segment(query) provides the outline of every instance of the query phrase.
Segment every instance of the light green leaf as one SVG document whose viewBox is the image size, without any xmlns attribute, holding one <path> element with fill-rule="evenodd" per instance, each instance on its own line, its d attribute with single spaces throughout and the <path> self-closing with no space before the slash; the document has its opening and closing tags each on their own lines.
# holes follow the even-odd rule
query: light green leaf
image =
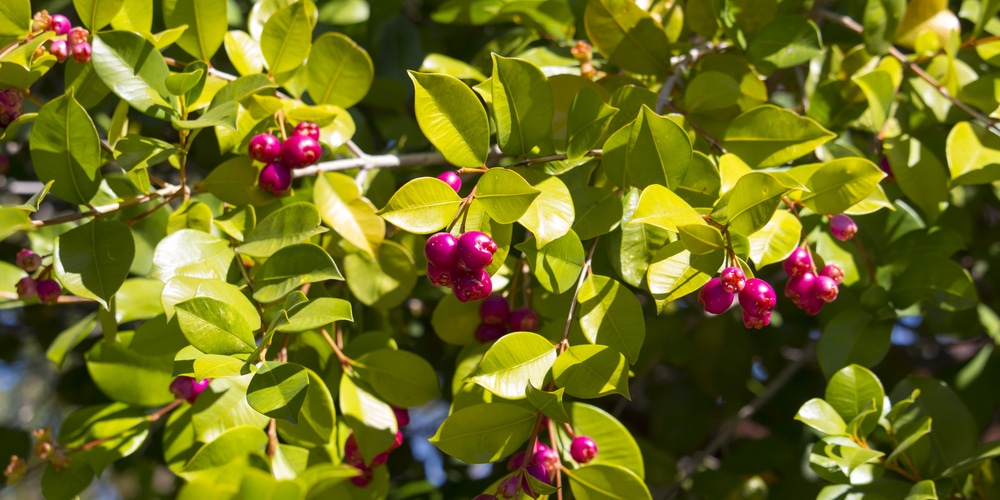
<svg viewBox="0 0 1000 500">
<path fill-rule="evenodd" d="M 554 105 L 552 92 L 544 74 L 535 65 L 521 59 L 507 58 L 493 54 L 492 93 L 492 110 L 497 129 L 497 139 L 500 149 L 506 153 L 516 155 L 526 155 L 536 146 L 542 143 L 550 134 Z"/>
<path fill-rule="evenodd" d="M 841 435 L 846 434 L 846 425 L 843 419 L 829 403 L 822 399 L 818 398 L 814 398 L 801 405 L 794 419 L 802 422 L 823 434 L 828 435 Z"/>
<path fill-rule="evenodd" d="M 177 45 L 190 55 L 202 61 L 209 61 L 223 43 L 226 33 L 227 23 L 220 21 L 227 19 L 227 0 L 163 0 L 163 18 L 167 28 L 175 28 L 186 25 L 186 29 L 177 40 Z"/>
<path fill-rule="evenodd" d="M 776 211 L 765 226 L 748 237 L 750 246 L 749 259 L 753 261 L 757 268 L 782 261 L 793 251 L 800 241 L 802 230 L 801 222 L 792 214 L 786 211 Z"/>
<path fill-rule="evenodd" d="M 634 472 L 621 466 L 609 464 L 598 464 L 592 463 L 574 470 L 567 469 L 565 473 L 569 481 L 570 487 L 575 497 L 581 500 L 631 500 L 652 499 L 651 494 L 641 478 Z"/>
<path fill-rule="evenodd" d="M 552 392 L 543 391 L 535 388 L 529 384 L 526 388 L 526 398 L 533 406 L 547 416 L 561 423 L 569 423 L 570 418 L 566 411 L 563 401 L 563 396 L 565 389 L 561 388 L 557 389 Z"/>
<path fill-rule="evenodd" d="M 946 154 L 951 177 L 951 186 L 982 184 L 990 183 L 1000 179 L 1000 137 L 979 125 L 972 122 L 960 122 L 953 127 L 948 135 L 946 146 Z"/>
<path fill-rule="evenodd" d="M 829 378 L 839 369 L 852 363 L 868 367 L 874 366 L 885 356 L 889 349 L 893 323 L 888 321 L 877 321 L 869 314 L 860 309 L 848 309 L 833 317 L 825 326 L 817 348 L 817 357 L 824 374 Z"/>
<path fill-rule="evenodd" d="M 292 71 L 300 67 L 310 52 L 312 41 L 312 32 L 315 24 L 312 15 L 316 7 L 311 0 L 302 0 L 283 7 L 268 18 L 264 25 L 260 40 L 261 51 L 268 65 L 270 75 L 281 75 Z"/>
<path fill-rule="evenodd" d="M 906 6 L 906 0 L 866 0 L 862 22 L 865 47 L 870 54 L 879 55 L 886 53 L 894 40 L 899 24 Z"/>
<path fill-rule="evenodd" d="M 555 176 L 545 176 L 525 170 L 525 175 L 532 180 L 532 186 L 540 192 L 518 221 L 522 225 L 534 235 L 537 247 L 542 247 L 567 234 L 572 227 L 575 217 L 573 202 L 571 194 L 564 182 Z"/>
<path fill-rule="evenodd" d="M 429 177 L 424 177 L 409 181 L 395 192 L 386 205 L 377 214 L 403 230 L 417 234 L 430 234 L 445 227 L 454 220 L 462 200 L 453 189 L 441 180 Z"/>
<path fill-rule="evenodd" d="M 309 380 L 305 368 L 298 364 L 281 362 L 265 361 L 250 381 L 247 391 L 247 400 L 250 406 L 259 412 L 270 417 L 282 419 L 297 425 L 299 412 L 303 404 L 309 385 Z"/>
<path fill-rule="evenodd" d="M 695 254 L 705 254 L 726 246 L 721 232 L 714 227 L 703 224 L 688 224 L 678 226 L 679 237 L 687 250 Z"/>
<path fill-rule="evenodd" d="M 195 478 L 197 472 L 222 467 L 253 452 L 263 450 L 268 441 L 267 435 L 259 428 L 240 426 L 229 429 L 217 438 L 201 447 L 182 470 L 177 472 L 179 476 L 190 480 Z"/>
<path fill-rule="evenodd" d="M 803 64 L 821 53 L 823 46 L 818 27 L 808 18 L 796 16 L 782 16 L 774 19 L 753 36 L 747 50 L 747 55 L 754 64 L 768 71 L 778 68 L 787 68 Z"/>
<path fill-rule="evenodd" d="M 819 214 L 839 214 L 865 199 L 874 191 L 885 174 L 876 166 L 867 159 L 856 158 L 842 158 L 825 163 L 812 174 L 806 182 L 810 192 L 805 194 L 800 200 L 808 207 Z"/>
<path fill-rule="evenodd" d="M 588 37 L 593 43 L 597 50 L 615 64 L 629 71 L 642 74 L 664 74 L 671 69 L 670 55 L 671 51 L 669 41 L 663 29 L 648 13 L 631 1 L 625 0 L 593 0 L 588 2 L 584 14 L 584 24 Z"/>
<path fill-rule="evenodd" d="M 261 50 L 259 42 L 243 31 L 235 30 L 226 33 L 224 40 L 224 46 L 229 59 L 240 75 L 258 74 L 264 69 L 265 60 Z"/>
<path fill-rule="evenodd" d="M 309 388 L 305 393 L 305 399 L 300 409 L 295 426 L 284 420 L 277 421 L 278 430 L 281 437 L 293 443 L 302 446 L 314 446 L 318 444 L 324 445 L 330 442 L 336 425 L 336 413 L 330 392 L 324 380 L 311 370 L 306 369 L 308 380 Z"/>
<path fill-rule="evenodd" d="M 619 282 L 610 278 L 598 275 L 590 275 L 584 281 L 578 296 L 580 307 L 580 326 L 587 339 L 593 344 L 604 345 L 614 348 L 626 356 L 631 364 L 637 361 L 646 333 L 646 329 L 641 306 L 633 293 Z"/>
<path fill-rule="evenodd" d="M 595 237 L 609 233 L 619 226 L 622 218 L 622 203 L 620 197 L 609 187 L 601 188 L 585 186 L 571 190 L 573 204 L 576 215 L 572 228 L 583 241 L 589 240 Z"/>
<path fill-rule="evenodd" d="M 61 332 L 49 346 L 46 352 L 46 358 L 58 367 L 61 367 L 67 354 L 78 345 L 93 331 L 97 321 L 97 313 L 95 312 L 86 316 Z"/>
<path fill-rule="evenodd" d="M 165 83 L 170 72 L 163 58 L 153 44 L 137 33 L 124 31 L 114 31 L 94 35 L 92 64 L 101 80 L 117 95 L 139 111 L 155 118 L 170 119 L 176 116 L 176 98 L 170 95 Z"/>
<path fill-rule="evenodd" d="M 285 247 L 273 254 L 253 277 L 255 290 L 253 297 L 257 301 L 266 303 L 278 301 L 303 284 L 331 280 L 343 280 L 343 277 L 332 258 L 325 250 L 311 243 L 302 243 Z"/>
<path fill-rule="evenodd" d="M 40 181 L 45 183 L 52 182 L 51 193 L 67 202 L 85 205 L 98 191 L 101 181 L 99 171 L 101 164 L 100 140 L 96 128 L 87 112 L 70 93 L 47 102 L 39 112 L 32 129 L 30 147 L 32 163 Z"/>
<path fill-rule="evenodd" d="M 93 298 L 107 309 L 110 300 L 122 285 L 127 277 L 135 255 L 135 244 L 129 227 L 122 222 L 104 219 L 97 219 L 69 231 L 56 238 L 55 247 L 55 273 L 61 283 L 70 291 L 77 295 Z"/>
<path fill-rule="evenodd" d="M 574 98 L 570 106 L 567 118 L 566 141 L 567 156 L 571 159 L 580 158 L 597 145 L 599 141 L 608 131 L 608 127 L 618 110 L 618 109 L 605 103 L 599 94 L 594 90 L 588 87 L 582 87 Z"/>
<path fill-rule="evenodd" d="M 522 177 L 514 171 L 502 168 L 491 168 L 479 179 L 476 190 L 476 199 L 482 203 L 491 218 L 502 224 L 508 224 L 518 221 L 527 211 L 536 198 L 540 195 L 540 190 L 533 187 Z"/>
<path fill-rule="evenodd" d="M 641 223 L 653 225 L 674 232 L 679 232 L 678 225 L 707 225 L 702 216 L 675 193 L 663 186 L 653 184 L 645 188 L 639 198 L 637 206 L 628 224 L 632 225 Z"/>
<path fill-rule="evenodd" d="M 630 399 L 628 383 L 629 368 L 626 358 L 618 351 L 607 346 L 582 344 L 571 347 L 559 355 L 552 366 L 552 376 L 557 386 L 564 388 L 568 394 L 579 398 L 592 399 L 615 393 L 623 395 L 626 399 Z"/>
<path fill-rule="evenodd" d="M 824 128 L 812 119 L 801 116 L 768 103 L 747 111 L 732 120 L 727 129 L 723 138 L 723 146 L 731 153 L 735 154 L 752 167 L 759 168 L 780 165 L 808 154 L 818 147 L 834 138 L 835 134 Z"/>
<path fill-rule="evenodd" d="M 360 249 L 373 258 L 385 237 L 385 221 L 377 216 L 374 206 L 365 198 L 361 196 L 359 189 L 352 178 L 338 173 L 327 173 L 317 178 L 313 194 L 315 204 L 324 222 L 349 243 Z"/>
<path fill-rule="evenodd" d="M 227 355 L 253 352 L 256 345 L 252 331 L 249 325 L 238 310 L 226 303 L 211 297 L 196 297 L 175 305 L 175 310 L 179 326 L 184 335 L 193 346 L 205 353 Z"/>
<path fill-rule="evenodd" d="M 874 130 L 882 130 L 887 119 L 891 116 L 892 108 L 896 98 L 895 87 L 891 73 L 887 70 L 874 70 L 851 78 L 863 91 L 869 104 L 868 112 L 871 118 L 871 125 Z M 869 4 L 878 2 L 880 0 L 870 0 Z"/>
<path fill-rule="evenodd" d="M 517 451 L 528 439 L 535 421 L 535 413 L 516 405 L 501 403 L 482 403 L 455 411 L 443 422 L 430 442 L 447 454 L 470 464 L 495 462 Z"/>
<path fill-rule="evenodd" d="M 85 27 L 92 31 L 97 31 L 110 23 L 112 19 L 116 16 L 124 3 L 124 0 L 73 0 L 74 7 Z"/>
<path fill-rule="evenodd" d="M 87 354 L 87 369 L 98 388 L 108 396 L 115 400 L 138 406 L 151 407 L 165 404 L 175 399 L 168 389 L 173 378 L 172 374 L 173 362 L 172 356 L 148 356 L 140 354 L 118 343 L 97 342 Z"/>
<path fill-rule="evenodd" d="M 366 463 L 370 463 L 376 455 L 389 449 L 395 439 L 398 428 L 395 416 L 391 406 L 375 396 L 368 389 L 363 387 L 351 376 L 346 374 L 341 377 L 339 396 L 341 411 L 347 423 L 354 432 L 355 437 Z"/>
<path fill-rule="evenodd" d="M 487 115 L 479 100 L 470 88 L 456 78 L 445 74 L 427 74 L 408 71 L 415 90 L 415 112 L 420 129 L 428 139 L 444 156 L 447 161 L 459 167 L 475 168 L 485 164 L 488 154 L 490 129 Z"/>
<path fill-rule="evenodd" d="M 310 203 L 300 202 L 285 206 L 273 212 L 262 220 L 245 236 L 245 240 L 239 249 L 240 253 L 254 257 L 268 257 L 284 247 L 305 241 L 315 235 L 326 231 L 320 227 L 320 216 L 315 206 Z"/>
<path fill-rule="evenodd" d="M 422 405 L 441 395 L 437 375 L 433 367 L 423 358 L 411 352 L 391 349 L 381 349 L 364 354 L 351 365 L 360 378 L 370 385 L 375 392 L 387 402 L 397 407 L 407 408 Z"/>
<path fill-rule="evenodd" d="M 413 255 L 405 248 L 394 241 L 384 241 L 379 248 L 376 258 L 372 259 L 361 253 L 351 253 L 344 258 L 344 271 L 348 277 L 347 284 L 352 293 L 365 305 L 387 310 L 399 305 L 408 298 L 417 281 L 417 271 Z"/>
<path fill-rule="evenodd" d="M 699 289 L 719 272 L 724 260 L 724 254 L 722 250 L 703 255 L 695 255 L 686 250 L 679 240 L 664 247 L 657 253 L 648 267 L 647 278 L 649 288 L 657 304 L 659 312 L 667 304 Z"/>
<path fill-rule="evenodd" d="M 15 38 L 25 36 L 29 31 L 32 21 L 32 8 L 29 0 L 12 0 L 5 1 L 0 9 L 0 37 L 7 38 Z"/>
<path fill-rule="evenodd" d="M 724 196 L 716 206 L 712 214 L 715 221 L 727 223 L 733 231 L 748 236 L 765 226 L 773 216 L 783 195 L 792 189 L 787 185 L 771 174 L 760 172 L 752 172 L 740 177 L 731 191 Z"/>
<path fill-rule="evenodd" d="M 860 437 L 865 437 L 875 429 L 883 409 L 885 393 L 880 381 L 870 370 L 858 365 L 850 365 L 834 373 L 827 386 L 824 399 L 835 409 L 845 422 L 850 422 L 874 405 L 874 412 L 869 414 L 857 428 Z"/>
<path fill-rule="evenodd" d="M 575 285 L 582 269 L 585 258 L 584 249 L 578 237 L 572 231 L 537 250 L 531 239 L 515 246 L 524 253 L 533 273 L 541 286 L 552 293 L 563 293 L 572 289 Z"/>
<path fill-rule="evenodd" d="M 182 229 L 171 234 L 157 244 L 153 257 L 153 263 L 150 277 L 156 278 L 165 283 L 175 276 L 187 276 L 201 278 L 216 278 L 224 281 L 235 254 L 226 241 L 207 233 L 191 229 Z"/>
<path fill-rule="evenodd" d="M 347 36 L 339 33 L 328 33 L 316 39 L 306 65 L 307 85 L 310 95 L 316 103 L 336 105 L 346 109 L 360 101 L 368 92 L 374 77 L 374 66 L 367 52 Z"/>
<path fill-rule="evenodd" d="M 510 399 L 524 399 L 527 384 L 540 387 L 546 375 L 556 359 L 556 352 L 551 342 L 538 334 L 527 332 L 515 332 L 501 337 L 486 353 L 478 368 L 469 376 L 469 380 L 483 387 L 498 396 Z"/>
<path fill-rule="evenodd" d="M 353 317 L 350 302 L 342 299 L 326 297 L 320 297 L 309 302 L 304 306 L 296 310 L 290 315 L 288 323 L 277 328 L 277 331 L 290 332 L 301 332 L 319 328 L 337 321 L 353 321 Z"/>
</svg>

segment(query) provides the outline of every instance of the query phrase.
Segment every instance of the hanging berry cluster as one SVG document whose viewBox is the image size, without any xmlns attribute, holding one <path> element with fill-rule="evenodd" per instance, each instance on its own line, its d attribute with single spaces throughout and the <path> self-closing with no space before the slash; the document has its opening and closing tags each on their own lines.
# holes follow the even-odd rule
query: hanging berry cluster
<svg viewBox="0 0 1000 500">
<path fill-rule="evenodd" d="M 722 314 L 729 308 L 738 294 L 744 325 L 748 328 L 759 329 L 770 324 L 771 312 L 776 305 L 776 295 L 770 284 L 763 280 L 756 278 L 746 279 L 745 274 L 739 267 L 726 267 L 718 277 L 713 278 L 700 290 L 697 301 L 704 306 L 706 312 L 713 314 Z"/>
<path fill-rule="evenodd" d="M 344 462 L 360 471 L 360 474 L 351 478 L 351 482 L 359 487 L 365 487 L 370 483 L 373 477 L 373 469 L 378 466 L 383 465 L 387 462 L 389 454 L 402 445 L 404 437 L 401 431 L 397 430 L 395 439 L 389 449 L 375 456 L 370 463 L 366 463 L 353 433 L 346 440 L 344 450 Z M 409 415 L 408 410 L 400 408 L 393 408 L 399 429 L 409 424 Z"/>
<path fill-rule="evenodd" d="M 498 247 L 490 235 L 477 231 L 468 231 L 456 237 L 450 233 L 438 233 L 431 236 L 425 244 L 424 253 L 427 260 L 427 277 L 434 285 L 452 288 L 457 299 L 462 302 L 481 300 L 489 296 L 492 291 L 491 277 L 485 268 L 491 264 Z"/>
<path fill-rule="evenodd" d="M 18 281 L 16 288 L 19 298 L 26 299 L 33 297 L 38 297 L 39 301 L 45 304 L 51 305 L 56 303 L 61 293 L 61 288 L 58 282 L 50 278 L 52 269 L 51 265 L 42 267 L 42 257 L 28 249 L 21 249 L 16 256 L 16 265 L 29 274 Z"/>
<path fill-rule="evenodd" d="M 292 170 L 313 165 L 322 157 L 322 147 L 319 141 L 320 133 L 319 127 L 313 122 L 304 121 L 297 124 L 291 136 L 282 141 L 270 133 L 258 134 L 251 139 L 248 149 L 248 156 L 267 165 L 259 173 L 258 184 L 260 188 L 276 195 L 282 195 L 290 189 L 292 178 Z"/>
<path fill-rule="evenodd" d="M 529 308 L 517 309 L 511 312 L 507 300 L 498 295 L 493 295 L 482 302 L 479 311 L 481 322 L 475 333 L 476 339 L 483 343 L 492 342 L 511 332 L 518 331 L 536 332 L 538 328 L 538 320 L 536 314 Z"/>
<path fill-rule="evenodd" d="M 89 31 L 82 27 L 73 27 L 68 18 L 60 14 L 49 15 L 45 9 L 34 14 L 31 32 L 36 33 L 47 31 L 53 31 L 56 36 L 49 41 L 48 52 L 54 56 L 59 63 L 64 63 L 71 54 L 76 62 L 83 64 L 91 61 L 92 47 L 88 41 Z M 45 49 L 40 47 L 43 52 Z"/>
</svg>

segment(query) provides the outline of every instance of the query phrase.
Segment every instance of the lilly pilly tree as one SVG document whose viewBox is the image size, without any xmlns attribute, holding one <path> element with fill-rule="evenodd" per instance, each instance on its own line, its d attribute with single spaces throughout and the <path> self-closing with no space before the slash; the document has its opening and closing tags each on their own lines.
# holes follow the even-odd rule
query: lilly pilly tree
<svg viewBox="0 0 1000 500">
<path fill-rule="evenodd" d="M 73 498 L 90 484 L 151 460 L 173 473 L 184 498 L 407 498 L 438 488 L 444 498 L 764 498 L 995 498 L 1000 492 L 996 417 L 997 243 L 999 2 L 968 0 L 956 12 L 939 0 L 818 2 L 773 1 L 358 1 L 262 0 L 252 5 L 222 0 L 75 0 L 60 16 L 23 0 L 5 0 L 0 11 L 0 120 L 14 178 L 37 179 L 38 192 L 0 208 L 0 234 L 10 262 L 0 264 L 2 304 L 30 316 L 60 309 L 63 332 L 44 340 L 48 360 L 100 391 L 52 426 L 34 431 L 34 446 L 11 444 L 6 488 L 39 488 L 48 499 Z M 430 471 L 442 451 L 444 475 L 430 482 L 399 446 L 413 448 Z M 494 463 L 490 473 L 464 465 Z"/>
</svg>

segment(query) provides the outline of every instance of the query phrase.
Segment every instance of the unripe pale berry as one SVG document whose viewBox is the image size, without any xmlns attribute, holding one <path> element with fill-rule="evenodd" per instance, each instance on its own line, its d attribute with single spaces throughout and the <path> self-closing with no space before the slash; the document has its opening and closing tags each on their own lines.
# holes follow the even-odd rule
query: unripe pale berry
<svg viewBox="0 0 1000 500">
<path fill-rule="evenodd" d="M 42 9 L 41 11 L 37 12 L 33 15 L 33 20 L 31 28 L 32 32 L 46 31 L 51 29 L 51 17 L 46 9 Z"/>
<path fill-rule="evenodd" d="M 770 324 L 771 312 L 767 311 L 759 315 L 749 314 L 745 308 L 742 312 L 742 316 L 745 327 L 749 329 L 760 329 Z"/>
<path fill-rule="evenodd" d="M 801 274 L 790 277 L 786 284 L 785 291 L 785 296 L 794 300 L 797 300 L 802 297 L 810 296 L 810 291 L 812 286 L 816 279 L 816 275 L 810 272 L 806 272 Z"/>
<path fill-rule="evenodd" d="M 37 293 L 41 302 L 48 305 L 52 305 L 56 303 L 61 293 L 61 287 L 57 281 L 50 279 L 38 280 L 36 284 Z"/>
<path fill-rule="evenodd" d="M 320 129 L 316 123 L 308 121 L 303 121 L 296 125 L 293 134 L 296 135 L 300 135 L 312 138 L 314 140 L 319 141 L 320 135 Z"/>
<path fill-rule="evenodd" d="M 74 60 L 78 63 L 85 64 L 91 60 L 92 52 L 92 47 L 87 41 L 73 45 L 71 49 Z"/>
<path fill-rule="evenodd" d="M 509 305 L 506 299 L 499 295 L 493 295 L 484 300 L 480 307 L 479 313 L 481 319 L 484 324 L 493 325 L 501 325 L 505 323 L 510 313 Z"/>
<path fill-rule="evenodd" d="M 762 316 L 774 309 L 776 302 L 776 295 L 773 289 L 766 281 L 756 278 L 752 278 L 746 281 L 745 287 L 739 294 L 739 303 L 744 310 L 755 316 Z"/>
<path fill-rule="evenodd" d="M 501 325 L 482 323 L 476 328 L 475 337 L 480 343 L 488 343 L 496 340 L 508 333 L 505 325 Z"/>
<path fill-rule="evenodd" d="M 55 39 L 50 41 L 49 52 L 56 57 L 58 63 L 63 63 L 69 56 L 69 49 L 66 40 L 60 39 Z"/>
<path fill-rule="evenodd" d="M 87 39 L 89 35 L 89 31 L 87 29 L 80 27 L 76 27 L 71 29 L 66 33 L 67 37 L 67 41 L 71 49 L 76 45 L 80 44 L 87 43 Z"/>
<path fill-rule="evenodd" d="M 429 237 L 424 247 L 424 255 L 428 262 L 441 270 L 448 270 L 450 275 L 450 270 L 458 264 L 458 256 L 457 252 L 458 244 L 458 240 L 452 233 L 441 233 L 437 233 Z"/>
<path fill-rule="evenodd" d="M 276 195 L 283 193 L 290 187 L 292 180 L 292 174 L 290 170 L 281 163 L 273 162 L 265 166 L 262 170 L 260 174 L 258 183 L 261 189 L 268 191 Z"/>
<path fill-rule="evenodd" d="M 796 247 L 792 254 L 787 257 L 783 263 L 784 271 L 790 276 L 795 276 L 811 270 L 813 265 L 812 260 L 808 251 L 805 247 Z"/>
<path fill-rule="evenodd" d="M 462 183 L 460 176 L 456 172 L 452 171 L 447 171 L 437 176 L 438 179 L 441 180 L 450 186 L 453 190 L 457 192 L 461 189 Z"/>
<path fill-rule="evenodd" d="M 393 407 L 394 414 L 397 421 L 397 427 L 403 427 L 409 424 L 410 418 L 408 410 L 404 408 Z"/>
<path fill-rule="evenodd" d="M 307 136 L 299 135 L 292 135 L 282 143 L 280 152 L 281 160 L 288 168 L 300 168 L 311 165 L 317 162 L 322 155 L 322 148 L 320 144 L 317 140 Z"/>
<path fill-rule="evenodd" d="M 593 439 L 588 436 L 577 436 L 572 441 L 570 449 L 570 453 L 573 459 L 578 463 L 585 464 L 589 462 L 597 456 L 598 450 L 597 446 Z"/>
<path fill-rule="evenodd" d="M 430 282 L 436 286 L 446 287 L 451 288 L 453 285 L 453 267 L 441 268 L 436 266 L 430 262 L 427 263 L 427 276 Z"/>
<path fill-rule="evenodd" d="M 248 155 L 255 160 L 266 163 L 272 162 L 277 158 L 281 151 L 281 142 L 275 135 L 263 133 L 255 135 L 251 140 L 248 147 Z"/>
<path fill-rule="evenodd" d="M 16 285 L 16 290 L 19 298 L 29 298 L 37 295 L 37 282 L 29 276 L 27 276 L 20 279 Z"/>
<path fill-rule="evenodd" d="M 39 268 L 41 264 L 41 257 L 29 249 L 23 248 L 17 253 L 15 261 L 17 266 L 29 273 L 33 272 Z"/>
<path fill-rule="evenodd" d="M 844 274 L 844 270 L 837 264 L 834 263 L 826 265 L 820 272 L 820 275 L 828 277 L 832 279 L 838 285 L 843 283 Z"/>
<path fill-rule="evenodd" d="M 511 331 L 537 332 L 539 325 L 537 316 L 531 309 L 525 308 L 513 310 L 508 317 L 507 321 Z"/>
<path fill-rule="evenodd" d="M 733 302 L 735 296 L 732 292 L 728 292 L 722 284 L 720 278 L 712 278 L 702 288 L 699 292 L 697 299 L 699 303 L 703 305 L 706 312 L 713 314 L 722 314 L 730 307 Z"/>
<path fill-rule="evenodd" d="M 460 262 L 466 267 L 470 269 L 481 269 L 490 265 L 493 259 L 493 255 L 498 249 L 497 245 L 489 235 L 478 231 L 469 231 L 461 235 L 458 239 L 457 254 Z"/>
<path fill-rule="evenodd" d="M 184 399 L 189 403 L 193 404 L 201 393 L 209 386 L 211 379 L 206 378 L 199 381 L 192 377 L 184 376 L 179 376 L 172 381 L 169 387 L 170 391 L 178 399 Z"/>
<path fill-rule="evenodd" d="M 826 302 L 832 302 L 838 297 L 838 287 L 834 280 L 826 276 L 818 276 L 811 286 L 811 291 L 814 296 Z"/>
<path fill-rule="evenodd" d="M 462 302 L 467 302 L 481 300 L 489 296 L 492 291 L 492 283 L 489 274 L 483 269 L 458 269 L 453 280 L 453 288 L 456 298 Z"/>
<path fill-rule="evenodd" d="M 830 229 L 833 236 L 839 240 L 844 241 L 852 239 L 855 235 L 858 229 L 854 221 L 848 216 L 844 214 L 838 214 L 830 218 Z"/>
<path fill-rule="evenodd" d="M 48 27 L 58 35 L 64 35 L 70 32 L 72 25 L 68 18 L 60 14 L 52 14 L 50 20 Z"/>
<path fill-rule="evenodd" d="M 743 289 L 746 281 L 746 277 L 743 271 L 738 267 L 726 267 L 720 275 L 720 280 L 723 288 L 729 293 L 737 293 Z"/>
</svg>

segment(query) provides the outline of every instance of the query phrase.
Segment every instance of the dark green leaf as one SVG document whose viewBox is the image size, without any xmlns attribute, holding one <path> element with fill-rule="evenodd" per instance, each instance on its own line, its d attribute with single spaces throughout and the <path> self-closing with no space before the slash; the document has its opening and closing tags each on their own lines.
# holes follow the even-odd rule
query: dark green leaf
<svg viewBox="0 0 1000 500">
<path fill-rule="evenodd" d="M 308 243 L 302 243 L 285 247 L 273 254 L 264 264 L 254 277 L 254 299 L 261 302 L 276 302 L 303 284 L 329 280 L 343 280 L 343 276 L 328 253 L 318 246 Z"/>
<path fill-rule="evenodd" d="M 138 110 L 150 116 L 161 119 L 170 119 L 176 116 L 175 106 L 176 98 L 170 95 L 165 82 L 170 73 L 165 61 L 153 44 L 137 33 L 122 31 L 114 31 L 95 35 L 93 43 L 93 56 L 92 63 L 100 79 L 117 95 Z"/>
<path fill-rule="evenodd" d="M 119 221 L 98 219 L 62 234 L 56 241 L 55 252 L 57 257 L 55 271 L 61 283 L 76 295 L 93 298 L 106 308 L 113 295 L 117 292 L 127 277 L 135 255 L 135 244 L 129 227 Z"/>
<path fill-rule="evenodd" d="M 440 426 L 430 442 L 449 455 L 471 464 L 495 462 L 513 453 L 527 441 L 535 421 L 535 412 L 527 410 L 519 406 L 501 403 L 483 403 L 455 411 Z"/>
<path fill-rule="evenodd" d="M 363 355 L 356 360 L 353 368 L 360 378 L 369 384 L 375 392 L 393 406 L 405 408 L 422 405 L 440 396 L 438 377 L 433 367 L 421 357 L 410 352 L 390 349 L 380 349 Z"/>
<path fill-rule="evenodd" d="M 30 148 L 32 161 L 40 182 L 53 182 L 51 193 L 69 203 L 86 204 L 97 193 L 101 180 L 99 173 L 101 164 L 100 141 L 96 128 L 85 109 L 69 94 L 54 99 L 42 107 L 32 129 Z"/>
<path fill-rule="evenodd" d="M 625 0 L 593 0 L 588 2 L 584 16 L 584 23 L 588 37 L 599 51 L 613 63 L 629 71 L 642 74 L 665 74 L 672 66 L 670 59 L 670 45 L 666 34 L 651 16 L 633 2 Z"/>
<path fill-rule="evenodd" d="M 309 384 L 309 380 L 305 368 L 295 363 L 289 363 L 265 361 L 251 380 L 247 390 L 247 400 L 250 406 L 259 412 L 270 417 L 286 420 L 294 424 L 298 424 L 298 415 L 305 399 Z"/>
</svg>

